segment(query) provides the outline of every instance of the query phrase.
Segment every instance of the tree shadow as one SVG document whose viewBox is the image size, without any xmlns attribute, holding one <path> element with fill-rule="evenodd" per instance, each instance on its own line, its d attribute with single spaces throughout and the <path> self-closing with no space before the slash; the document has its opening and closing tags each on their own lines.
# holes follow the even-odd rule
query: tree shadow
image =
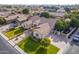
<svg viewBox="0 0 79 59">
<path fill-rule="evenodd" d="M 68 40 L 65 36 L 57 35 L 53 35 L 52 33 L 51 37 L 53 40 L 51 41 L 58 42 L 63 42 L 67 43 L 68 41 Z"/>
</svg>

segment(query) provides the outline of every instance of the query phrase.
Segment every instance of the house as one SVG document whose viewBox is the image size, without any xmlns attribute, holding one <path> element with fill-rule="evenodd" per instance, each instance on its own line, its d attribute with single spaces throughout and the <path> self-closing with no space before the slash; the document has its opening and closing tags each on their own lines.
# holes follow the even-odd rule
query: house
<svg viewBox="0 0 79 59">
<path fill-rule="evenodd" d="M 21 26 L 25 29 L 27 29 L 31 27 L 32 25 L 32 21 L 30 20 L 28 21 L 27 21 L 21 24 Z"/>
<path fill-rule="evenodd" d="M 54 17 L 58 17 L 63 18 L 65 14 L 65 12 L 64 8 L 61 8 L 59 9 L 55 12 L 49 12 L 50 15 Z"/>
<path fill-rule="evenodd" d="M 48 23 L 43 23 L 45 24 L 42 24 L 38 26 L 39 28 L 34 30 L 33 35 L 35 37 L 40 39 L 45 37 L 50 33 L 51 29 Z"/>
<path fill-rule="evenodd" d="M 29 16 L 29 15 L 22 14 L 18 14 L 17 17 L 16 22 L 19 24 L 17 25 L 21 25 L 23 22 L 27 21 L 27 20 Z"/>
<path fill-rule="evenodd" d="M 42 17 L 40 18 L 40 22 L 38 26 L 37 25 L 38 28 L 34 30 L 33 35 L 35 36 L 33 37 L 40 38 L 44 38 L 49 35 L 51 31 L 53 31 L 55 24 L 58 19 L 49 18 L 49 19 Z"/>
<path fill-rule="evenodd" d="M 41 6 L 30 6 L 32 7 L 28 9 L 30 9 L 30 13 L 40 13 L 45 11 L 43 7 Z"/>
<path fill-rule="evenodd" d="M 0 12 L 0 16 L 6 17 L 12 13 L 7 11 L 7 13 L 5 10 L 4 12 Z"/>
<path fill-rule="evenodd" d="M 29 15 L 21 14 L 12 14 L 6 17 L 5 18 L 6 22 L 9 23 L 14 22 L 18 25 L 22 24 L 23 22 L 27 21 L 27 19 Z"/>
<path fill-rule="evenodd" d="M 40 17 L 38 16 L 33 16 L 28 20 L 31 20 L 34 25 L 39 25 L 40 21 Z"/>
<path fill-rule="evenodd" d="M 55 12 L 60 13 L 65 13 L 65 9 L 64 8 L 60 8 Z"/>
<path fill-rule="evenodd" d="M 17 15 L 12 14 L 12 15 L 5 17 L 6 22 L 9 23 L 13 22 L 17 19 Z"/>
<path fill-rule="evenodd" d="M 39 38 L 43 38 L 47 36 L 51 31 L 52 30 L 53 30 L 55 23 L 57 20 L 58 19 L 48 18 L 41 17 L 35 16 L 31 17 L 28 21 L 22 23 L 21 26 L 26 29 L 31 28 L 32 28 L 32 25 L 36 25 L 36 28 L 34 28 L 33 35 L 34 37 Z"/>
<path fill-rule="evenodd" d="M 51 12 L 49 13 L 51 16 L 63 18 L 65 14 L 66 13 L 55 12 Z"/>
<path fill-rule="evenodd" d="M 51 29 L 53 29 L 55 24 L 58 19 L 54 18 L 47 18 L 41 17 L 40 20 L 40 24 L 39 25 L 46 23 L 48 23 Z"/>
<path fill-rule="evenodd" d="M 28 21 L 23 22 L 21 25 L 23 28 L 27 29 L 31 27 L 33 25 L 39 25 L 40 21 L 39 17 L 37 16 L 33 16 L 29 18 Z"/>
</svg>

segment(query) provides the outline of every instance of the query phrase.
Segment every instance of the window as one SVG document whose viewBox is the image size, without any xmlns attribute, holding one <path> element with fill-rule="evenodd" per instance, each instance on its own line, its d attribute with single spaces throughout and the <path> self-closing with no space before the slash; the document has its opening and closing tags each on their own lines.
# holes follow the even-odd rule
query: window
<svg viewBox="0 0 79 59">
<path fill-rule="evenodd" d="M 36 33 L 36 36 L 38 36 L 40 35 Z"/>
</svg>

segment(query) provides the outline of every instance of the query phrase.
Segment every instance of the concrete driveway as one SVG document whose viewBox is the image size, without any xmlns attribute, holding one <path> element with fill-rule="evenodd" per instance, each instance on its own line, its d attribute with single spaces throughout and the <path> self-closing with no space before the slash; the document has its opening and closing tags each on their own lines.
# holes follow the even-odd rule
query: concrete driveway
<svg viewBox="0 0 79 59">
<path fill-rule="evenodd" d="M 55 35 L 51 34 L 49 37 L 51 38 L 52 42 L 51 43 L 61 49 L 62 49 L 67 45 L 68 39 L 63 36 L 59 35 Z"/>
</svg>

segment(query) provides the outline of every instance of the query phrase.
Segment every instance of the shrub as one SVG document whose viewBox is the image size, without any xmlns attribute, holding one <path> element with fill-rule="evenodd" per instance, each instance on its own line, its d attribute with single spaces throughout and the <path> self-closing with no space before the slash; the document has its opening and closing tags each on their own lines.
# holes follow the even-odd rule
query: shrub
<svg viewBox="0 0 79 59">
<path fill-rule="evenodd" d="M 51 43 L 49 42 L 51 42 L 49 38 L 44 38 L 41 40 L 41 44 L 46 47 Z"/>
<path fill-rule="evenodd" d="M 50 16 L 48 12 L 44 12 L 39 15 L 42 17 L 49 18 Z"/>
<path fill-rule="evenodd" d="M 25 9 L 22 10 L 23 15 L 24 14 L 28 14 L 29 12 L 29 10 L 25 8 Z"/>
</svg>

